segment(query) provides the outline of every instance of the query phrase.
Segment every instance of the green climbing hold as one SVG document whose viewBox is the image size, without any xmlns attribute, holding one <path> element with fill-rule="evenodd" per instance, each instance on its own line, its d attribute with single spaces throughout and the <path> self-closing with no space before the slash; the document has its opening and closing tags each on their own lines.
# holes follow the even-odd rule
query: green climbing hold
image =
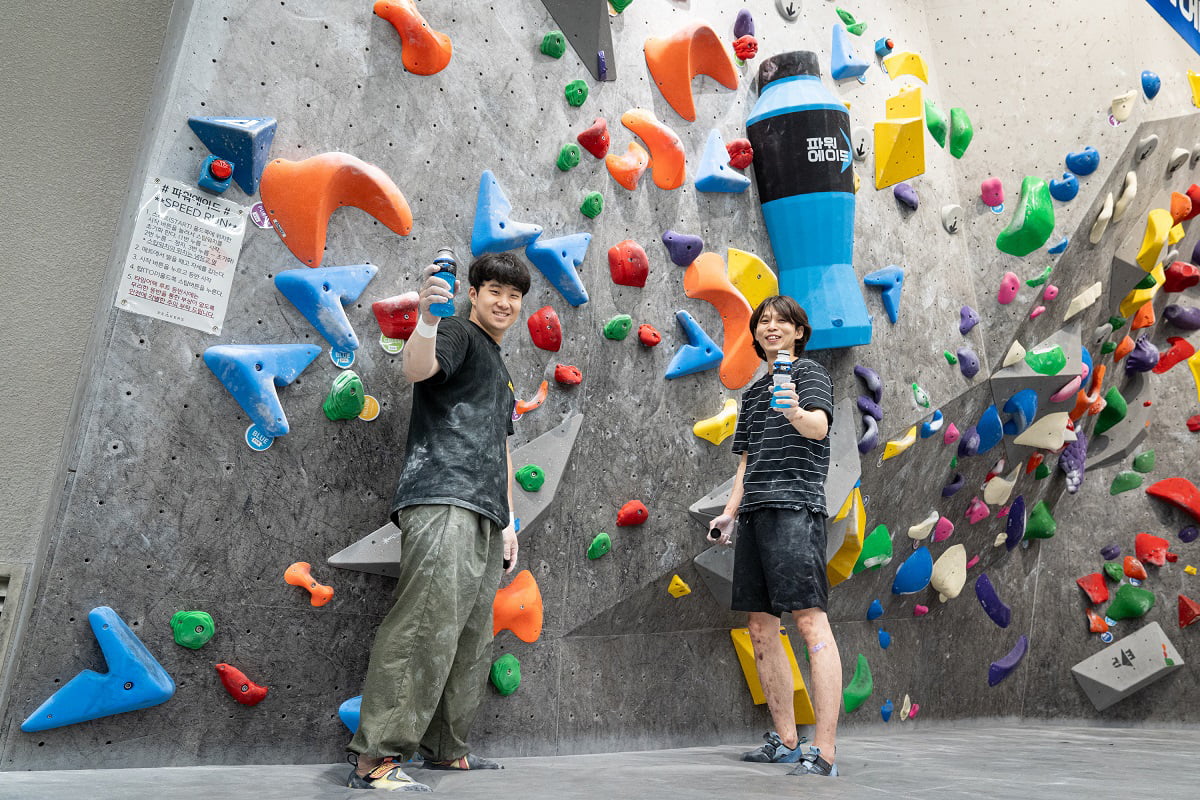
<svg viewBox="0 0 1200 800">
<path fill-rule="evenodd" d="M 1126 400 L 1115 387 L 1111 387 L 1104 395 L 1105 405 L 1099 414 L 1092 435 L 1099 435 L 1110 429 L 1126 417 L 1128 410 Z"/>
<path fill-rule="evenodd" d="M 1118 316 L 1114 316 L 1109 318 L 1108 322 L 1114 332 L 1120 329 L 1126 324 L 1127 320 L 1125 317 Z"/>
<path fill-rule="evenodd" d="M 926 98 L 924 102 L 925 118 L 928 131 L 939 146 L 944 148 L 947 140 L 948 130 L 948 122 L 946 116 L 932 100 Z"/>
<path fill-rule="evenodd" d="M 527 492 L 536 492 L 542 487 L 545 481 L 545 473 L 541 468 L 533 464 L 529 464 L 518 469 L 515 473 L 515 479 L 520 486 Z"/>
<path fill-rule="evenodd" d="M 1026 280 L 1026 285 L 1030 287 L 1035 287 L 1043 285 L 1049 278 L 1053 270 L 1053 265 L 1047 265 L 1040 274 L 1038 277 Z"/>
<path fill-rule="evenodd" d="M 1035 469 L 1034 476 L 1036 480 L 1042 480 L 1049 476 L 1051 471 L 1048 465 L 1044 463 L 1040 463 Z"/>
<path fill-rule="evenodd" d="M 1156 458 L 1154 449 L 1152 449 L 1144 452 L 1135 457 L 1132 463 L 1133 469 L 1139 473 L 1149 473 L 1154 469 Z"/>
<path fill-rule="evenodd" d="M 1145 277 L 1140 280 L 1138 284 L 1133 287 L 1137 290 L 1144 290 L 1153 288 L 1157 282 L 1154 275 L 1152 273 L 1148 273 Z"/>
<path fill-rule="evenodd" d="M 923 408 L 929 408 L 931 403 L 928 395 L 915 381 L 912 385 L 912 389 L 915 402 Z"/>
<path fill-rule="evenodd" d="M 633 0 L 609 0 L 609 3 L 618 14 L 624 11 L 628 6 L 632 4 Z"/>
<path fill-rule="evenodd" d="M 593 219 L 602 212 L 604 203 L 602 195 L 598 192 L 591 192 L 585 196 L 580 207 L 580 211 L 586 216 Z"/>
<path fill-rule="evenodd" d="M 954 365 L 958 363 L 957 357 L 952 353 L 948 350 L 944 350 L 943 354 L 946 360 L 949 365 Z"/>
<path fill-rule="evenodd" d="M 1110 486 L 1110 495 L 1115 495 L 1140 487 L 1143 482 L 1142 476 L 1136 472 L 1130 471 L 1122 471 L 1114 477 Z"/>
<path fill-rule="evenodd" d="M 880 524 L 868 534 L 864 540 L 861 552 L 852 570 L 852 574 L 857 574 L 866 569 L 877 568 L 887 564 L 892 560 L 893 552 L 892 542 L 889 530 L 884 524 Z"/>
<path fill-rule="evenodd" d="M 1031 369 L 1039 374 L 1050 376 L 1058 374 L 1066 366 L 1067 358 L 1065 353 L 1061 346 L 1056 345 L 1046 351 L 1030 351 L 1026 353 L 1024 360 Z"/>
<path fill-rule="evenodd" d="M 1026 176 L 1022 183 L 1019 202 L 1010 225 L 996 237 L 996 246 L 1001 252 L 1018 257 L 1026 256 L 1043 246 L 1053 232 L 1055 219 L 1052 199 L 1046 182 L 1037 176 Z"/>
<path fill-rule="evenodd" d="M 1045 539 L 1050 538 L 1056 533 L 1056 523 L 1045 501 L 1039 501 L 1033 508 L 1028 519 L 1024 536 L 1025 539 Z"/>
<path fill-rule="evenodd" d="M 501 696 L 508 696 L 514 693 L 519 686 L 521 679 L 520 662 L 512 653 L 507 653 L 494 661 L 490 670 L 490 681 Z"/>
<path fill-rule="evenodd" d="M 603 330 L 603 335 L 610 340 L 621 341 L 625 339 L 629 334 L 633 325 L 633 321 L 631 316 L 627 314 L 621 314 L 613 317 L 605 323 Z"/>
<path fill-rule="evenodd" d="M 564 34 L 560 31 L 555 30 L 548 33 L 544 36 L 540 46 L 540 51 L 544 54 L 555 58 L 559 58 L 565 53 L 566 47 L 566 40 Z"/>
<path fill-rule="evenodd" d="M 868 662 L 865 656 L 859 652 L 853 677 L 843 691 L 844 706 L 846 713 L 851 713 L 863 704 L 873 691 L 873 681 Z"/>
<path fill-rule="evenodd" d="M 560 151 L 556 160 L 556 165 L 560 170 L 565 172 L 577 166 L 581 160 L 581 151 L 579 146 L 574 143 L 568 143 L 563 146 Z"/>
<path fill-rule="evenodd" d="M 1121 562 L 1117 561 L 1108 561 L 1103 566 L 1103 570 L 1106 576 L 1111 580 L 1120 584 L 1124 576 L 1123 566 Z"/>
<path fill-rule="evenodd" d="M 1113 600 L 1105 611 L 1105 615 L 1111 619 L 1116 620 L 1139 618 L 1146 614 L 1155 605 L 1155 597 L 1152 591 L 1129 584 L 1123 584 L 1116 591 Z"/>
<path fill-rule="evenodd" d="M 1108 341 L 1102 344 L 1101 353 L 1106 355 L 1111 353 L 1116 350 L 1117 343 L 1110 341 Z"/>
<path fill-rule="evenodd" d="M 867 27 L 867 23 L 863 22 L 857 22 L 846 27 L 846 28 L 849 33 L 856 36 L 861 36 Z"/>
<path fill-rule="evenodd" d="M 846 27 L 847 32 L 856 36 L 861 36 L 868 24 L 864 22 L 858 22 L 852 13 L 841 8 L 834 8 L 840 19 Z"/>
<path fill-rule="evenodd" d="M 355 419 L 363 411 L 365 404 L 365 393 L 361 378 L 352 370 L 344 370 L 335 378 L 328 395 L 323 404 L 324 413 L 332 421 Z"/>
<path fill-rule="evenodd" d="M 581 79 L 577 79 L 566 85 L 564 92 L 567 102 L 574 107 L 579 107 L 586 101 L 589 91 L 586 82 Z"/>
<path fill-rule="evenodd" d="M 950 110 L 950 152 L 954 158 L 959 159 L 964 155 L 973 138 L 974 133 L 973 126 L 965 110 L 959 107 L 955 107 Z"/>
<path fill-rule="evenodd" d="M 171 618 L 170 623 L 176 644 L 192 649 L 199 649 L 211 639 L 215 633 L 215 625 L 211 615 L 206 612 L 195 610 L 191 611 L 178 611 Z"/>
<path fill-rule="evenodd" d="M 611 539 L 608 533 L 601 532 L 594 538 L 587 551 L 587 557 L 593 560 L 597 559 L 611 551 Z"/>
<path fill-rule="evenodd" d="M 949 465 L 951 469 L 956 469 L 958 465 L 958 456 L 956 455 L 951 458 Z"/>
</svg>

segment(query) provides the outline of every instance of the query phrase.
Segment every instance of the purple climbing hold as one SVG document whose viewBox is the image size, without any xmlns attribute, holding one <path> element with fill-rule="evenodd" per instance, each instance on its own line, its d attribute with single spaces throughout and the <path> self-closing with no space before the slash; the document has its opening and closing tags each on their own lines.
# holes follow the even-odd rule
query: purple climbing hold
<svg viewBox="0 0 1200 800">
<path fill-rule="evenodd" d="M 951 480 L 943 487 L 941 493 L 943 498 L 947 498 L 958 492 L 965 485 L 965 477 L 960 473 L 955 473 Z"/>
<path fill-rule="evenodd" d="M 1195 526 L 1186 526 L 1179 531 L 1178 538 L 1185 543 L 1190 543 L 1196 540 L 1200 535 L 1200 529 Z"/>
<path fill-rule="evenodd" d="M 608 72 L 606 55 L 604 50 L 598 50 L 597 55 L 597 79 L 600 81 L 607 81 Z"/>
<path fill-rule="evenodd" d="M 974 377 L 979 372 L 980 366 L 979 358 L 971 348 L 967 346 L 957 348 L 956 354 L 961 372 L 963 376 L 969 379 Z"/>
<path fill-rule="evenodd" d="M 883 388 L 881 379 L 877 372 L 866 366 L 856 365 L 853 370 L 855 375 L 863 381 L 866 387 L 872 394 L 874 400 L 877 404 L 882 401 L 882 396 Z"/>
<path fill-rule="evenodd" d="M 1058 466 L 1065 473 L 1067 492 L 1073 494 L 1077 492 L 1085 476 L 1088 442 L 1086 434 L 1078 427 L 1075 431 L 1076 440 L 1067 444 L 1060 456 Z"/>
<path fill-rule="evenodd" d="M 1175 327 L 1190 331 L 1200 330 L 1200 308 L 1171 304 L 1164 308 L 1163 315 L 1166 322 Z M 1196 259 L 1198 254 L 1194 253 L 1192 259 Z M 1200 251 L 1200 242 L 1196 247 Z"/>
<path fill-rule="evenodd" d="M 1150 341 L 1148 335 L 1139 337 L 1133 349 L 1125 359 L 1125 373 L 1148 372 L 1158 364 L 1160 354 L 1157 347 Z"/>
<path fill-rule="evenodd" d="M 1026 635 L 1021 635 L 1012 650 L 1002 658 L 994 662 L 989 666 L 988 677 L 988 683 L 992 688 L 1002 681 L 1017 668 L 1025 656 L 1028 649 L 1028 639 Z"/>
<path fill-rule="evenodd" d="M 738 11 L 733 28 L 733 37 L 736 39 L 746 35 L 755 35 L 755 26 L 751 12 L 744 8 Z"/>
<path fill-rule="evenodd" d="M 864 415 L 868 415 L 877 420 L 882 420 L 883 414 L 881 406 L 868 396 L 860 395 L 857 399 L 857 407 Z"/>
<path fill-rule="evenodd" d="M 958 443 L 957 453 L 959 457 L 969 457 L 977 455 L 980 449 L 981 437 L 976 425 L 972 425 L 963 432 Z"/>
<path fill-rule="evenodd" d="M 1100 552 L 1101 556 L 1107 561 L 1111 561 L 1119 557 L 1121 553 L 1121 547 L 1115 544 L 1111 544 L 1102 548 Z"/>
<path fill-rule="evenodd" d="M 864 454 L 872 450 L 878 445 L 879 435 L 877 422 L 871 415 L 864 414 L 862 418 L 866 429 L 858 441 L 857 445 L 859 452 Z"/>
<path fill-rule="evenodd" d="M 894 195 L 896 200 L 908 208 L 914 211 L 918 209 L 919 203 L 915 189 L 909 183 L 902 182 L 895 185 L 894 190 Z"/>
<path fill-rule="evenodd" d="M 1011 620 L 1011 608 L 1001 601 L 994 587 L 986 573 L 981 573 L 975 584 L 976 596 L 985 612 L 1000 628 L 1007 628 Z"/>
<path fill-rule="evenodd" d="M 1196 245 L 1194 246 L 1191 261 L 1191 263 L 1196 264 L 1200 264 L 1200 241 L 1197 241 Z"/>
<path fill-rule="evenodd" d="M 703 251 L 704 243 L 701 236 L 678 233 L 668 229 L 662 236 L 662 240 L 668 251 L 671 261 L 679 266 L 685 267 L 691 264 Z"/>
<path fill-rule="evenodd" d="M 960 334 L 965 335 L 979 323 L 980 319 L 978 312 L 969 305 L 963 305 L 960 310 L 960 319 L 959 328 Z"/>
<path fill-rule="evenodd" d="M 1026 526 L 1026 505 L 1024 497 L 1020 495 L 1011 502 L 1006 521 L 1006 538 L 1005 542 L 1006 550 L 1010 551 L 1016 547 L 1024 538 Z"/>
</svg>

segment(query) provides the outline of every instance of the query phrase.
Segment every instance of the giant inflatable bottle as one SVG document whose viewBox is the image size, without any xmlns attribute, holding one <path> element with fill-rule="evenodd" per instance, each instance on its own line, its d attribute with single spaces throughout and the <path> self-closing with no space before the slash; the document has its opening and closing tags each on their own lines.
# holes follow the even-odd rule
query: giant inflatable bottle
<svg viewBox="0 0 1200 800">
<path fill-rule="evenodd" d="M 759 97 L 747 121 L 747 133 L 755 154 L 753 163 L 762 211 L 775 257 L 781 293 L 792 297 L 805 308 L 813 329 L 808 351 L 868 344 L 871 339 L 871 322 L 852 263 L 855 206 L 849 118 L 847 107 L 822 85 L 816 53 L 796 50 L 771 57 L 760 65 L 758 76 Z"/>
</svg>

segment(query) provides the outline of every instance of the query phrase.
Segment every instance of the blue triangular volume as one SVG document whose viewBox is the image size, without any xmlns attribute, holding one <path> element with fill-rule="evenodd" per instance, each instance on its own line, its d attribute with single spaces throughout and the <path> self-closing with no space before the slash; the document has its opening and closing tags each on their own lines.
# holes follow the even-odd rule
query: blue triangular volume
<svg viewBox="0 0 1200 800">
<path fill-rule="evenodd" d="M 576 269 L 584 260 L 592 238 L 590 233 L 577 233 L 550 239 L 539 239 L 529 244 L 524 251 L 529 260 L 565 298 L 571 305 L 576 307 L 588 302 L 589 297 Z"/>
<path fill-rule="evenodd" d="M 360 265 L 295 269 L 278 273 L 274 279 L 276 287 L 300 312 L 335 350 L 352 351 L 359 347 L 359 342 L 345 313 L 343 306 L 356 300 L 379 269 L 373 265 Z"/>
<path fill-rule="evenodd" d="M 270 118 L 208 117 L 194 116 L 188 119 L 189 126 L 211 153 L 234 164 L 233 178 L 248 196 L 255 194 L 264 168 L 268 161 L 270 148 L 276 131 L 276 119 Z"/>
<path fill-rule="evenodd" d="M 290 384 L 322 351 L 317 345 L 295 344 L 265 344 L 261 345 L 219 345 L 208 348 L 204 354 L 204 362 L 227 389 L 253 422 L 266 434 L 273 437 L 285 435 L 290 429 L 275 389 Z"/>
<path fill-rule="evenodd" d="M 695 186 L 698 191 L 707 192 L 742 193 L 750 186 L 750 179 L 732 168 L 729 163 L 729 155 L 722 137 L 717 129 L 712 129 L 709 134 L 705 148 L 695 179 Z"/>
<path fill-rule="evenodd" d="M 929 584 L 933 567 L 933 561 L 931 553 L 927 546 L 921 546 L 901 564 L 897 570 L 892 587 L 893 594 L 902 595 L 911 594 L 921 591 Z"/>
<path fill-rule="evenodd" d="M 108 672 L 103 674 L 84 669 L 42 703 L 20 726 L 24 732 L 37 732 L 158 705 L 172 697 L 176 688 L 175 682 L 131 629 L 111 607 L 101 606 L 89 612 L 89 621 L 108 667 Z"/>
<path fill-rule="evenodd" d="M 693 374 L 718 367 L 723 359 L 723 351 L 686 310 L 675 313 L 677 320 L 687 336 L 688 343 L 677 350 L 668 366 L 665 377 L 671 379 Z"/>
<path fill-rule="evenodd" d="M 1012 415 L 1010 419 L 1004 423 L 1003 430 L 1005 435 L 1015 436 L 1020 434 L 1030 425 L 1037 415 L 1038 401 L 1036 391 L 1032 389 L 1025 389 L 1015 393 L 1005 403 L 1003 407 L 1004 412 Z"/>
<path fill-rule="evenodd" d="M 995 404 L 991 404 L 985 409 L 975 427 L 979 437 L 977 454 L 985 453 L 1001 441 L 1004 432 L 1000 416 Z"/>
<path fill-rule="evenodd" d="M 542 234 L 542 227 L 538 225 L 516 222 L 509 218 L 512 206 L 491 170 L 486 170 L 481 174 L 471 241 L 471 252 L 476 258 L 486 253 L 498 253 L 525 246 L 537 239 Z"/>
<path fill-rule="evenodd" d="M 884 307 L 889 319 L 893 324 L 897 322 L 898 317 L 901 293 L 904 277 L 904 270 L 898 266 L 892 265 L 870 273 L 864 277 L 864 283 L 869 286 L 881 287 L 883 290 L 882 299 Z"/>
<path fill-rule="evenodd" d="M 356 733 L 359 726 L 361 709 L 362 696 L 358 695 L 343 702 L 338 709 L 339 718 L 352 734 Z"/>
<path fill-rule="evenodd" d="M 851 78 L 857 78 L 864 74 L 869 67 L 871 63 L 857 57 L 853 52 L 848 33 L 841 24 L 834 24 L 832 31 L 831 75 L 835 81 L 839 81 Z"/>
</svg>

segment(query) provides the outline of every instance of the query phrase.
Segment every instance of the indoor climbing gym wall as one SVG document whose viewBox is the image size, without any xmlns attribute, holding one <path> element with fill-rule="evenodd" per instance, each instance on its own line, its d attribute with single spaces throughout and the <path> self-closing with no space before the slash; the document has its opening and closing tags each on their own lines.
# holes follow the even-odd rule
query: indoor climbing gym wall
<svg viewBox="0 0 1200 800">
<path fill-rule="evenodd" d="M 178 48 L 164 63 L 133 223 L 117 247 L 100 362 L 83 394 L 80 457 L 26 590 L 1 733 L 3 768 L 338 761 L 350 735 L 374 629 L 387 609 L 401 546 L 386 514 L 403 458 L 411 391 L 399 373 L 421 269 L 449 247 L 463 270 L 475 254 L 513 250 L 532 264 L 533 287 L 502 346 L 518 399 L 513 445 L 521 569 L 496 595 L 493 687 L 474 727 L 478 750 L 496 756 L 646 749 L 755 739 L 769 725 L 742 615 L 728 611 L 731 552 L 704 539 L 728 494 L 737 399 L 761 367 L 745 328 L 753 305 L 778 290 L 798 297 L 815 323 L 810 353 L 832 375 L 836 405 L 828 482 L 830 610 L 844 665 L 844 726 L 909 726 L 986 717 L 1135 722 L 1195 722 L 1199 618 L 1200 270 L 1200 96 L 1198 12 L 1158 0 L 1096 0 L 1081 13 L 1074 4 L 775 0 L 506 0 L 502 2 L 290 0 L 180 4 Z M 802 680 L 795 699 L 800 721 L 812 721 Z M 807 676 L 804 647 L 791 636 L 799 676 Z"/>
</svg>

